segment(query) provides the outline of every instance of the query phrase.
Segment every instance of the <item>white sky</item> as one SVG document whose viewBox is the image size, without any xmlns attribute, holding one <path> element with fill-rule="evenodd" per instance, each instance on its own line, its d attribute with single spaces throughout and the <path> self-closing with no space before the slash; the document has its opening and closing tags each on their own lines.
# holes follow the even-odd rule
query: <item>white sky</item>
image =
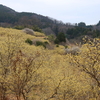
<svg viewBox="0 0 100 100">
<path fill-rule="evenodd" d="M 100 18 L 100 12 L 99 14 L 100 6 L 100 0 L 0 0 L 0 4 L 2 4 L 11 8 L 15 10 L 16 11 L 21 12 L 25 11 L 23 12 L 31 12 L 39 14 L 46 16 L 48 16 L 52 18 L 56 18 L 55 19 L 63 21 L 65 23 L 69 22 L 73 24 L 74 23 L 84 22 L 88 25 L 92 24 L 90 25 L 97 24 L 99 22 Z"/>
</svg>

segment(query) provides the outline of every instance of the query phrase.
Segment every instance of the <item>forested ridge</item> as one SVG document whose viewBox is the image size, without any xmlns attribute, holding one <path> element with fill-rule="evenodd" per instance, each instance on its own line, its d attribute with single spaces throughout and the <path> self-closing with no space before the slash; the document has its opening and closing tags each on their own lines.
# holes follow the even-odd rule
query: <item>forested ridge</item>
<svg viewBox="0 0 100 100">
<path fill-rule="evenodd" d="M 86 25 L 85 22 L 75 23 L 76 24 L 66 23 L 62 23 L 64 22 L 48 17 L 50 16 L 45 16 L 34 13 L 26 12 L 17 12 L 10 8 L 2 5 L 0 5 L 0 26 L 6 27 L 10 27 L 18 29 L 22 29 L 26 27 L 31 28 L 36 31 L 40 31 L 40 32 L 44 31 L 43 32 L 48 35 L 52 34 L 57 35 L 61 32 L 62 32 L 67 36 L 65 37 L 71 39 L 84 35 L 88 35 L 93 37 L 91 38 L 98 37 L 100 36 L 100 22 L 97 23 L 97 25 Z"/>
</svg>

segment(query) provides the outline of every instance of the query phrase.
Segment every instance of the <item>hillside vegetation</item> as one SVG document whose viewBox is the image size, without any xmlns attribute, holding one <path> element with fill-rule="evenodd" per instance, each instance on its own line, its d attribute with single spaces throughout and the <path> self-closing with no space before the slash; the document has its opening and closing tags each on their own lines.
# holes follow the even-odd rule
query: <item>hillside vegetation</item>
<svg viewBox="0 0 100 100">
<path fill-rule="evenodd" d="M 0 100 L 99 100 L 100 98 L 100 39 L 94 39 L 93 41 L 89 41 L 80 47 L 80 52 L 76 54 L 66 53 L 67 54 L 63 53 L 65 52 L 64 46 L 54 47 L 54 49 L 50 50 L 47 48 L 42 47 L 44 46 L 37 46 L 33 44 L 31 45 L 25 41 L 29 38 L 32 42 L 35 39 L 39 39 L 43 42 L 48 41 L 46 42 L 50 43 L 49 41 L 42 37 L 47 37 L 41 33 L 37 33 L 36 31 L 34 36 L 25 33 L 21 30 L 2 28 L 0 26 Z M 84 40 L 85 42 L 85 37 Z"/>
</svg>

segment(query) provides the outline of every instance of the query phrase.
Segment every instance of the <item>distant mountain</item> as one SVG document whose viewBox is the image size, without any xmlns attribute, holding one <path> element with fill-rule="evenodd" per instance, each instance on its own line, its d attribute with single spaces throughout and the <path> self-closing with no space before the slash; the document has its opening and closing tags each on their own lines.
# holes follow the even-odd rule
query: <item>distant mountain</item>
<svg viewBox="0 0 100 100">
<path fill-rule="evenodd" d="M 75 25 L 69 24 L 71 23 L 66 23 L 66 24 L 61 21 L 59 21 L 55 19 L 45 16 L 34 13 L 24 12 L 20 12 L 22 13 L 17 12 L 14 10 L 10 8 L 0 4 L 0 26 L 5 27 L 10 27 L 20 29 L 27 27 L 30 28 L 35 29 L 35 31 L 40 31 L 41 28 L 43 32 L 48 35 L 52 34 L 57 35 L 61 32 L 63 32 L 66 36 L 66 37 L 70 39 L 74 38 L 79 37 L 82 35 L 89 35 L 93 37 L 97 37 L 100 36 L 100 31 L 96 31 L 96 30 L 100 30 L 100 20 L 99 23 L 97 25 L 93 25 L 85 26 L 87 25 L 83 22 L 81 22 L 77 24 L 77 22 Z"/>
<path fill-rule="evenodd" d="M 0 5 L 0 22 L 4 23 L 4 22 L 8 23 L 12 23 L 16 21 L 15 20 L 16 12 L 10 8 L 2 5 Z"/>
<path fill-rule="evenodd" d="M 43 29 L 43 31 L 47 33 L 47 31 L 50 35 L 50 33 L 53 34 L 55 33 L 56 34 L 61 31 L 64 31 L 65 32 L 68 27 L 68 24 L 67 26 L 62 22 L 52 18 L 45 16 L 34 13 L 24 12 L 20 12 L 22 13 L 17 12 L 14 10 L 10 8 L 3 5 L 0 5 L 0 21 L 1 25 L 0 23 L 1 26 L 6 26 L 4 27 L 8 26 L 8 24 L 11 26 L 21 26 L 19 25 L 27 27 L 32 26 L 37 26 L 42 29 Z M 70 24 L 69 26 L 71 27 Z M 48 31 L 46 30 L 49 29 Z"/>
<path fill-rule="evenodd" d="M 9 13 L 15 14 L 16 13 L 15 10 L 12 9 L 1 4 L 0 5 L 0 13 L 6 13 L 4 12 Z"/>
</svg>

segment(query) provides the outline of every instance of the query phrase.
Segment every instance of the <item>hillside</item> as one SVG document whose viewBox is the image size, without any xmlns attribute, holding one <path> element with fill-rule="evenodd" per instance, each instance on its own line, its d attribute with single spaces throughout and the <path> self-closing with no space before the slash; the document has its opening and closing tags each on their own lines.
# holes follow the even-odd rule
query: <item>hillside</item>
<svg viewBox="0 0 100 100">
<path fill-rule="evenodd" d="M 100 93 L 99 95 L 100 89 L 100 58 L 100 39 L 96 39 L 93 41 L 89 41 L 80 47 L 80 52 L 76 54 L 74 54 L 68 50 L 77 50 L 75 49 L 78 47 L 71 49 L 72 48 L 66 49 L 69 52 L 64 53 L 65 51 L 64 46 L 54 47 L 54 49 L 50 50 L 47 48 L 42 47 L 44 46 L 37 46 L 34 44 L 30 45 L 30 40 L 32 41 L 38 39 L 36 40 L 40 40 L 43 42 L 50 43 L 46 38 L 46 36 L 42 33 L 38 32 L 34 32 L 34 35 L 27 34 L 21 30 L 14 29 L 10 28 L 4 28 L 0 27 L 0 99 L 3 100 L 59 100 L 99 100 L 100 98 Z"/>
</svg>

